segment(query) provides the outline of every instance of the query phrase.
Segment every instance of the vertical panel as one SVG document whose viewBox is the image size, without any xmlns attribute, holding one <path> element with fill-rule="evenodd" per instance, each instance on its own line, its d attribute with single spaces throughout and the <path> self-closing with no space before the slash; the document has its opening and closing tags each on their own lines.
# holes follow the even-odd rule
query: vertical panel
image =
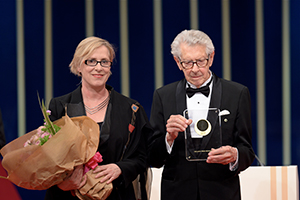
<svg viewBox="0 0 300 200">
<path fill-rule="evenodd" d="M 86 23 L 85 21 L 86 25 L 86 37 L 93 36 L 94 34 L 94 1 L 92 0 L 85 0 L 85 17 Z"/>
<path fill-rule="evenodd" d="M 122 94 L 126 96 L 130 96 L 130 91 L 129 78 L 130 80 L 129 73 L 129 61 L 128 32 L 128 17 L 127 4 L 127 0 L 120 0 L 120 9 L 120 48 L 121 54 L 120 52 L 121 58 L 121 90 Z"/>
<path fill-rule="evenodd" d="M 25 104 L 26 106 L 25 89 L 25 60 L 24 53 L 25 55 L 24 48 L 24 26 L 23 1 L 19 1 L 17 0 L 16 8 L 17 18 L 17 67 L 18 97 L 18 135 L 21 136 L 26 132 L 26 121 L 25 114 L 26 116 L 26 111 Z"/>
<path fill-rule="evenodd" d="M 191 29 L 193 29 L 197 30 L 199 27 L 198 16 L 199 18 L 198 13 L 198 0 L 190 0 L 190 25 Z"/>
<path fill-rule="evenodd" d="M 223 67 L 223 78 L 229 80 L 231 80 L 231 49 L 230 30 L 230 1 L 228 0 L 222 0 L 222 43 Z"/>
<path fill-rule="evenodd" d="M 44 99 L 45 85 L 45 39 L 44 35 L 45 31 L 45 12 L 44 1 L 38 1 L 33 3 L 30 1 L 23 1 L 24 13 L 24 29 L 25 69 L 25 81 L 26 89 L 25 87 L 26 97 L 26 131 L 25 133 L 33 130 L 40 126 L 44 124 L 42 113 L 38 102 L 37 91 L 42 99 Z M 23 200 L 25 200 L 29 197 L 35 196 L 30 199 L 43 199 L 45 195 L 45 191 L 33 191 L 17 187 L 19 193 Z M 52 57 L 50 61 L 52 61 Z M 48 75 L 52 76 L 51 74 Z"/>
<path fill-rule="evenodd" d="M 162 37 L 163 33 L 162 22 L 162 4 L 161 0 L 153 0 L 153 6 L 154 26 L 154 56 L 155 64 L 154 62 L 155 76 L 155 88 L 159 88 L 159 87 L 163 86 L 163 46 L 162 48 L 163 41 Z"/>
<path fill-rule="evenodd" d="M 282 106 L 283 112 L 283 131 L 282 129 L 283 137 L 283 165 L 287 165 L 291 164 L 291 94 L 290 89 L 291 91 L 290 80 L 290 24 L 289 13 L 290 15 L 289 8 L 289 1 L 283 0 L 282 1 L 282 49 L 282 70 L 283 68 L 282 74 L 283 86 L 282 84 L 283 91 L 282 102 L 283 108 Z"/>
<path fill-rule="evenodd" d="M 264 40 L 263 7 L 263 1 L 256 1 L 255 7 L 256 15 L 256 73 L 257 81 L 256 85 L 257 95 L 257 120 L 258 150 L 258 154 L 260 158 L 263 163 L 266 163 L 266 130 L 265 123 L 266 125 L 265 108 L 265 75 L 264 71 L 265 67 L 264 58 Z"/>
<path fill-rule="evenodd" d="M 50 101 L 53 96 L 53 66 L 52 59 L 53 61 L 52 48 L 52 0 L 45 0 L 44 11 L 45 9 L 45 20 L 44 24 L 45 28 L 45 77 L 45 105 L 48 105 Z"/>
</svg>

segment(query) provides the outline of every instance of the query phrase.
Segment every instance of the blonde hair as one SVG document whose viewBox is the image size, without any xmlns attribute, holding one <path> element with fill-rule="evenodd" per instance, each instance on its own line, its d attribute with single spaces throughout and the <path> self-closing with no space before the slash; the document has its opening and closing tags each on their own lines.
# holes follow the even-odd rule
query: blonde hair
<svg viewBox="0 0 300 200">
<path fill-rule="evenodd" d="M 106 40 L 98 37 L 92 36 L 86 38 L 79 43 L 76 49 L 72 60 L 69 66 L 72 73 L 78 76 L 80 76 L 78 69 L 80 66 L 84 61 L 87 58 L 91 55 L 94 50 L 102 46 L 106 46 L 109 51 L 109 55 L 111 63 L 114 60 L 115 56 L 115 51 L 113 46 Z"/>
</svg>

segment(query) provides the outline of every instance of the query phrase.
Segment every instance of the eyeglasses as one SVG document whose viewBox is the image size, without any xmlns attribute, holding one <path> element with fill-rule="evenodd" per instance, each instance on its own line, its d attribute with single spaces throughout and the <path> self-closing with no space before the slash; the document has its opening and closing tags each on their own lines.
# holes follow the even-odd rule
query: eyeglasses
<svg viewBox="0 0 300 200">
<path fill-rule="evenodd" d="M 111 61 L 105 60 L 98 61 L 94 59 L 88 59 L 90 60 L 85 60 L 85 61 L 84 63 L 89 66 L 95 67 L 99 62 L 102 67 L 107 67 L 105 68 L 111 67 L 112 63 Z"/>
<path fill-rule="evenodd" d="M 194 61 L 181 61 L 180 63 L 184 69 L 189 69 L 193 68 L 193 67 L 196 62 L 196 65 L 200 68 L 206 67 L 208 63 L 209 58 L 205 59 L 199 60 L 201 59 Z"/>
</svg>

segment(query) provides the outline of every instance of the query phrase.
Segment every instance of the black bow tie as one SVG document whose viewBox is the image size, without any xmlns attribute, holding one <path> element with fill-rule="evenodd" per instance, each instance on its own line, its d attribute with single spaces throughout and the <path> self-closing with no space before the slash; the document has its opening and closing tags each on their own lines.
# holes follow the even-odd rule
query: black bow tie
<svg viewBox="0 0 300 200">
<path fill-rule="evenodd" d="M 198 88 L 195 89 L 190 87 L 186 88 L 186 94 L 187 94 L 190 99 L 195 93 L 200 92 L 207 97 L 208 97 L 210 90 L 209 86 L 212 80 L 211 78 L 211 81 L 206 85 L 202 87 Z"/>
</svg>

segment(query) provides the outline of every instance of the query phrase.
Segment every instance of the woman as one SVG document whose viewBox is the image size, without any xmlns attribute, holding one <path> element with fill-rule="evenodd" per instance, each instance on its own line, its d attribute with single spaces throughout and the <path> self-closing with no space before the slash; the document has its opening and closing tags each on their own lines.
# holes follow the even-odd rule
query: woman
<svg viewBox="0 0 300 200">
<path fill-rule="evenodd" d="M 113 190 L 108 199 L 116 200 L 122 199 L 127 200 L 136 199 L 135 196 L 132 181 L 141 173 L 145 171 L 146 165 L 146 148 L 145 139 L 151 130 L 147 117 L 143 108 L 135 101 L 118 93 L 110 86 L 105 84 L 111 74 L 111 67 L 115 54 L 113 47 L 108 41 L 97 37 L 88 37 L 80 42 L 76 49 L 73 60 L 70 64 L 70 69 L 72 73 L 81 77 L 82 82 L 80 86 L 72 92 L 63 96 L 52 99 L 49 105 L 49 109 L 51 113 L 50 117 L 52 121 L 56 120 L 65 115 L 65 107 L 69 117 L 86 115 L 99 124 L 100 130 L 100 142 L 98 150 L 103 157 L 103 161 L 94 171 L 98 177 L 104 176 L 102 182 L 113 183 Z M 45 199 L 79 199 L 73 195 L 71 191 L 79 188 L 86 183 L 86 176 L 82 176 L 83 166 L 75 168 L 72 175 L 61 184 L 54 186 L 47 190 Z M 129 128 L 133 119 L 135 122 L 135 127 L 129 137 Z M 137 110 L 133 111 L 132 106 L 135 103 Z"/>
</svg>

